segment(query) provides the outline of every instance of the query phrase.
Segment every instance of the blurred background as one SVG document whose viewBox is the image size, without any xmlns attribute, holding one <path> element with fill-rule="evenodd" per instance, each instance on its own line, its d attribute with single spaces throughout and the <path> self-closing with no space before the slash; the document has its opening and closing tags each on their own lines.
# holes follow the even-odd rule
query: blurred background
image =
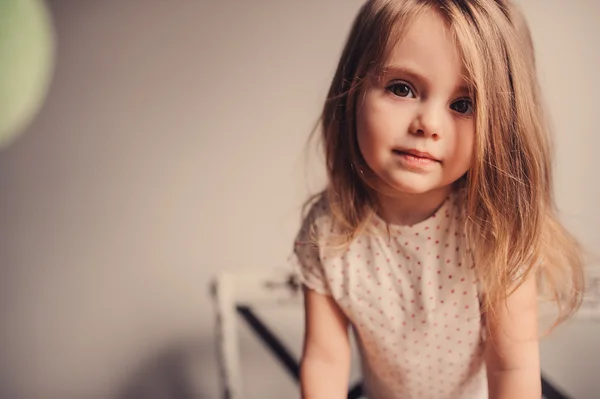
<svg viewBox="0 0 600 399">
<path fill-rule="evenodd" d="M 303 200 L 323 182 L 317 152 L 306 153 L 306 141 L 315 124 L 347 32 L 362 0 L 127 0 L 47 0 L 56 40 L 55 63 L 46 101 L 22 135 L 0 153 L 0 398 L 21 399 L 209 399 L 221 397 L 216 361 L 214 313 L 209 293 L 209 281 L 220 271 L 249 271 L 286 267 Z M 556 195 L 566 223 L 591 251 L 600 247 L 600 191 L 598 161 L 597 95 L 600 91 L 600 2 L 593 0 L 519 0 L 533 31 L 542 83 L 556 132 Z M 549 380 L 573 398 L 600 398 L 600 318 L 592 315 L 571 320 L 542 343 L 542 367 Z M 242 370 L 247 398 L 297 398 L 297 386 L 242 323 L 240 327 Z M 302 331 L 301 313 L 260 314 L 298 355 Z"/>
</svg>

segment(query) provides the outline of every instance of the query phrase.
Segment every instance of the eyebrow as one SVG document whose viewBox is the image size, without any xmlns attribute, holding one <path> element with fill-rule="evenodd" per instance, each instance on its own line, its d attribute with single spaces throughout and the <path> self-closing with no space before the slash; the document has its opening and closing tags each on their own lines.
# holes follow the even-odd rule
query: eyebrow
<svg viewBox="0 0 600 399">
<path fill-rule="evenodd" d="M 402 75 L 407 76 L 411 79 L 416 81 L 423 85 L 428 86 L 432 83 L 424 76 L 415 70 L 409 67 L 393 65 L 389 65 L 383 67 L 381 71 L 381 77 L 383 77 L 391 74 L 394 75 Z M 456 91 L 460 93 L 471 93 L 471 87 L 467 84 L 463 84 L 456 88 Z"/>
</svg>

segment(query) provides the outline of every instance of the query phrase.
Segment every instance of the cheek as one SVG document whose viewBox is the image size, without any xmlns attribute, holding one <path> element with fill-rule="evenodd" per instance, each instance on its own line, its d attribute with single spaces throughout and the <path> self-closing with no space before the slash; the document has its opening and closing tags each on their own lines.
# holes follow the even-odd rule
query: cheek
<svg viewBox="0 0 600 399">
<path fill-rule="evenodd" d="M 380 125 L 382 121 L 369 104 L 365 104 L 357 113 L 356 132 L 359 149 L 365 159 L 369 159 L 376 153 L 379 146 L 382 141 L 381 133 L 382 129 Z"/>
<path fill-rule="evenodd" d="M 464 172 L 470 167 L 473 156 L 474 142 L 474 134 L 473 129 L 469 126 L 465 126 L 461 131 L 460 129 L 455 142 L 454 153 L 454 164 L 457 169 L 461 169 L 461 172 Z"/>
<path fill-rule="evenodd" d="M 399 123 L 390 116 L 386 109 L 382 107 L 376 107 L 372 105 L 365 105 L 362 111 L 357 114 L 357 137 L 361 151 L 378 151 L 388 146 L 393 142 L 395 129 L 393 128 Z"/>
<path fill-rule="evenodd" d="M 366 122 L 364 112 L 357 112 L 356 129 L 356 135 L 358 146 L 360 153 L 364 156 L 366 151 L 368 151 L 369 137 L 369 129 L 367 121 Z"/>
<path fill-rule="evenodd" d="M 474 144 L 474 135 L 471 131 L 470 133 L 461 139 L 460 146 L 460 154 L 463 166 L 463 168 L 467 169 L 470 167 L 473 156 Z"/>
</svg>

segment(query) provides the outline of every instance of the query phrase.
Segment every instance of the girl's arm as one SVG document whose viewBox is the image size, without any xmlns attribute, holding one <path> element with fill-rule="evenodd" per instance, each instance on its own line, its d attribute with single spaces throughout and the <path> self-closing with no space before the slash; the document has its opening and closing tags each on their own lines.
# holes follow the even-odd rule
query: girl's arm
<svg viewBox="0 0 600 399">
<path fill-rule="evenodd" d="M 302 399 L 341 399 L 347 397 L 351 356 L 350 344 L 348 334 L 348 320 L 331 297 L 317 293 L 305 287 L 304 291 L 305 303 L 305 333 L 302 366 L 300 374 L 302 395 Z"/>
<path fill-rule="evenodd" d="M 490 399 L 524 399 L 541 398 L 541 376 L 539 354 L 538 329 L 538 311 L 537 289 L 535 277 L 531 276 L 499 307 L 495 315 L 488 315 L 487 319 L 489 335 L 486 346 L 486 361 Z"/>
</svg>

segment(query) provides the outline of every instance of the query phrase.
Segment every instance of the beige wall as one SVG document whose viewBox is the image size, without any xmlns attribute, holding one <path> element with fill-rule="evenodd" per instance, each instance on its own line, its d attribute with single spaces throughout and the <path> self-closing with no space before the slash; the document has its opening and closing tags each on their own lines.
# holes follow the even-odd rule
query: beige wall
<svg viewBox="0 0 600 399">
<path fill-rule="evenodd" d="M 303 163 L 303 145 L 316 117 L 349 24 L 361 2 L 357 0 L 101 1 L 54 0 L 50 3 L 55 16 L 59 42 L 59 62 L 48 102 L 31 128 L 15 145 L 0 154 L 0 339 L 0 396 L 31 399 L 217 397 L 212 315 L 207 286 L 210 277 L 220 270 L 243 270 L 283 265 L 298 222 L 298 208 L 306 192 Z M 558 202 L 575 233 L 592 249 L 600 246 L 595 227 L 600 223 L 600 197 L 595 153 L 600 142 L 596 129 L 600 29 L 597 23 L 600 7 L 597 1 L 523 0 L 537 43 L 543 81 L 558 135 L 557 184 Z M 576 398 L 591 398 L 598 392 L 595 367 L 600 367 L 599 324 L 573 322 L 543 345 L 544 368 Z M 280 398 L 293 396 L 294 385 L 243 329 L 243 353 L 250 397 Z M 300 320 L 277 328 L 290 336 L 297 351 Z M 271 314 L 271 322 L 283 316 Z"/>
</svg>

